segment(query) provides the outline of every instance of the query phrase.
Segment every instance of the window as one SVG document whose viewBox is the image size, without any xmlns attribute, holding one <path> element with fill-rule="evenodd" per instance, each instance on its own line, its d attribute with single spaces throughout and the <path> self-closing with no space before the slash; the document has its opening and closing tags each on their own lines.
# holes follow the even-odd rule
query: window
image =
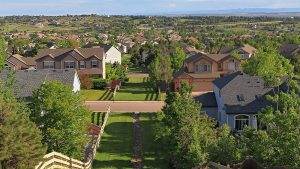
<svg viewBox="0 0 300 169">
<path fill-rule="evenodd" d="M 218 70 L 222 70 L 222 63 L 218 63 Z"/>
<path fill-rule="evenodd" d="M 65 61 L 65 69 L 71 69 L 75 68 L 75 62 L 73 61 Z"/>
<path fill-rule="evenodd" d="M 248 126 L 249 124 L 249 116 L 245 115 L 239 115 L 235 116 L 235 130 L 240 131 L 244 129 L 244 127 Z"/>
<path fill-rule="evenodd" d="M 205 71 L 206 72 L 211 70 L 211 65 L 204 65 L 203 67 L 203 71 Z"/>
<path fill-rule="evenodd" d="M 80 68 L 83 69 L 85 68 L 85 62 L 84 61 L 80 61 Z"/>
<path fill-rule="evenodd" d="M 98 61 L 96 60 L 92 60 L 91 63 L 92 68 L 98 68 Z"/>
<path fill-rule="evenodd" d="M 240 101 L 245 101 L 244 96 L 243 94 L 239 94 L 241 95 L 237 95 L 237 100 Z"/>
<path fill-rule="evenodd" d="M 54 61 L 44 61 L 43 64 L 44 69 L 54 69 Z"/>
</svg>

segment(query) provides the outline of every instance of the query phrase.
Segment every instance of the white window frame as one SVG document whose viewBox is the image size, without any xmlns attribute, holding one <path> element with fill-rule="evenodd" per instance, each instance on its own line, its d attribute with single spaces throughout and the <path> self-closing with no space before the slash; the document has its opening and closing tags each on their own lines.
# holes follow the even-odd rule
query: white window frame
<svg viewBox="0 0 300 169">
<path fill-rule="evenodd" d="M 244 128 L 245 127 L 250 125 L 250 116 L 245 114 L 237 114 L 239 115 L 235 115 L 234 118 L 234 129 L 237 131 L 242 131 Z M 239 130 L 238 128 L 237 130 L 237 125 L 236 127 L 237 123 L 237 120 L 243 121 L 245 121 L 243 122 L 248 121 L 246 122 L 247 124 L 242 125 Z M 246 118 L 242 119 L 238 119 L 236 118 L 240 116 L 248 117 Z M 242 122 L 241 124 L 243 124 Z"/>
<path fill-rule="evenodd" d="M 44 69 L 54 69 L 55 65 L 54 64 L 56 63 L 54 61 L 43 61 L 43 67 Z M 52 63 L 51 65 L 49 64 Z M 47 63 L 47 64 L 46 64 Z M 52 65 L 52 66 L 51 66 Z"/>
<path fill-rule="evenodd" d="M 75 66 L 75 61 L 64 61 L 64 65 L 65 69 L 75 69 L 76 65 Z M 71 66 L 71 63 L 73 63 L 73 66 Z"/>
<path fill-rule="evenodd" d="M 98 68 L 99 66 L 99 61 L 97 60 L 91 60 L 91 68 Z M 95 61 L 97 63 L 95 67 L 94 66 Z"/>
<path fill-rule="evenodd" d="M 211 65 L 207 64 L 203 65 L 203 71 L 206 72 L 210 72 L 211 70 Z M 205 70 L 205 68 L 206 68 L 206 69 Z"/>
</svg>

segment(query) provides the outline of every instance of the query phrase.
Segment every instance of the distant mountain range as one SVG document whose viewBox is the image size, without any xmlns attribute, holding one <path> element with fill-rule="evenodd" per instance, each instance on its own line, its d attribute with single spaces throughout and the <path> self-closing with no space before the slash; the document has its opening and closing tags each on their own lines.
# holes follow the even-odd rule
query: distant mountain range
<svg viewBox="0 0 300 169">
<path fill-rule="evenodd" d="M 204 16 L 211 16 L 209 15 L 216 16 L 299 16 L 300 18 L 300 8 L 238 8 L 240 9 L 236 9 L 216 10 L 211 10 L 191 11 L 180 11 L 176 12 L 162 13 L 158 15 L 175 16 L 185 15 Z"/>
</svg>

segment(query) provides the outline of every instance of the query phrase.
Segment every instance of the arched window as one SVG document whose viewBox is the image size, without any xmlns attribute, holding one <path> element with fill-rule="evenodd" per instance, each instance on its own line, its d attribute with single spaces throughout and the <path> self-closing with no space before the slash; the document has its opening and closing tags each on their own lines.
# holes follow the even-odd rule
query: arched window
<svg viewBox="0 0 300 169">
<path fill-rule="evenodd" d="M 239 131 L 243 130 L 244 127 L 249 125 L 249 116 L 247 115 L 238 115 L 236 116 L 235 117 L 235 130 Z"/>
</svg>

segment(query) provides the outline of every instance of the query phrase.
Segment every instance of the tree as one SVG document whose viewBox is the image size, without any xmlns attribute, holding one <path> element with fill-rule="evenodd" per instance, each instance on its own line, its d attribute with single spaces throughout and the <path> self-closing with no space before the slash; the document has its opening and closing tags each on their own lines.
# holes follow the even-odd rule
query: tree
<svg viewBox="0 0 300 169">
<path fill-rule="evenodd" d="M 225 125 L 218 129 L 217 134 L 217 138 L 215 143 L 211 145 L 209 152 L 210 154 L 210 159 L 216 162 L 220 163 L 224 165 L 229 165 L 234 164 L 241 161 L 241 152 L 238 145 L 238 140 L 232 135 L 231 130 L 228 125 Z"/>
<path fill-rule="evenodd" d="M 172 78 L 172 74 L 173 70 L 172 71 L 170 57 L 166 56 L 158 55 L 149 66 L 149 74 L 151 82 L 155 83 L 155 84 L 159 91 L 164 84 L 166 87 Z"/>
<path fill-rule="evenodd" d="M 292 93 L 280 93 L 274 96 L 273 97 L 269 96 L 271 101 L 275 103 L 279 103 L 278 111 L 271 107 L 269 107 L 263 110 L 262 111 L 259 116 L 260 123 L 264 126 L 265 130 L 261 129 L 257 130 L 250 128 L 246 128 L 242 135 L 241 139 L 241 143 L 243 148 L 243 152 L 244 156 L 249 155 L 254 157 L 257 161 L 266 166 L 289 166 L 289 168 L 300 168 L 300 130 L 299 132 L 300 124 L 300 102 L 299 95 Z"/>
<path fill-rule="evenodd" d="M 115 64 L 107 64 L 106 67 L 106 73 L 107 79 L 111 81 L 116 80 L 122 80 L 120 81 L 125 82 L 127 78 L 127 71 L 125 67 L 124 66 L 117 63 Z"/>
<path fill-rule="evenodd" d="M 80 45 L 79 41 L 70 39 L 68 40 L 59 40 L 57 43 L 58 46 L 62 48 L 78 48 Z"/>
<path fill-rule="evenodd" d="M 48 145 L 48 152 L 56 151 L 77 159 L 82 159 L 84 152 L 84 148 L 88 142 L 88 138 L 87 133 L 90 122 L 90 113 L 83 104 L 83 102 L 80 97 L 79 93 L 74 93 L 71 88 L 62 84 L 58 82 L 46 82 L 37 90 L 33 94 L 33 101 L 31 106 L 33 111 L 31 116 L 34 121 L 40 128 L 42 132 L 43 136 L 42 142 Z"/>
<path fill-rule="evenodd" d="M 293 66 L 290 64 L 288 59 L 286 59 L 277 52 L 274 48 L 269 46 L 265 46 L 265 47 L 260 48 L 256 54 L 243 64 L 243 69 L 245 73 L 262 77 L 267 84 L 268 85 L 273 87 L 278 86 L 282 83 L 284 78 L 289 78 L 290 80 L 293 76 Z"/>
<path fill-rule="evenodd" d="M 172 67 L 174 71 L 178 71 L 183 65 L 185 58 L 186 60 L 186 55 L 183 49 L 179 47 L 176 47 L 174 52 L 171 55 L 171 59 Z"/>
<path fill-rule="evenodd" d="M 201 105 L 194 100 L 191 96 L 189 92 L 189 87 L 183 87 L 187 85 L 183 83 L 179 93 L 168 93 L 166 104 L 162 111 L 160 115 L 160 121 L 156 131 L 156 136 L 160 143 L 164 145 L 165 151 L 169 153 L 167 155 L 172 163 L 174 168 L 191 168 L 198 165 L 204 165 L 208 162 L 209 158 L 209 148 L 211 143 L 213 143 L 216 138 L 216 134 L 214 129 L 215 123 L 207 116 L 200 112 Z"/>
<path fill-rule="evenodd" d="M 29 118 L 30 111 L 24 103 L 18 101 L 13 97 L 11 88 L 9 84 L 4 84 L 0 82 L 0 145 L 0 166 L 5 169 L 33 169 L 42 159 L 46 152 L 46 147 L 41 143 L 42 137 L 41 132 L 33 122 Z"/>
<path fill-rule="evenodd" d="M 0 70 L 4 67 L 6 59 L 6 46 L 4 38 L 0 37 Z"/>
</svg>

